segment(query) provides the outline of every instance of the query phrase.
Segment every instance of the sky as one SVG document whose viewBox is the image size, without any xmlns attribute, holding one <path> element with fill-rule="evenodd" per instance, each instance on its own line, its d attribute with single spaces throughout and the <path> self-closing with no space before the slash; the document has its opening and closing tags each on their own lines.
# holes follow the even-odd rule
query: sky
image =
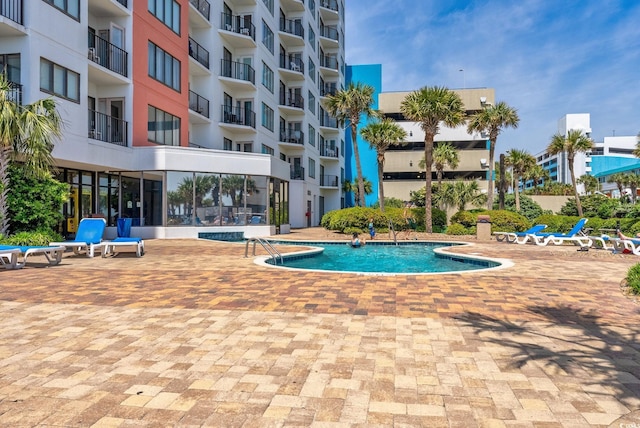
<svg viewBox="0 0 640 428">
<path fill-rule="evenodd" d="M 501 154 L 512 148 L 524 149 L 533 155 L 545 149 L 551 138 L 558 130 L 558 120 L 567 113 L 590 113 L 593 141 L 600 142 L 606 136 L 636 136 L 640 131 L 640 0 L 496 0 L 474 1 L 439 0 L 346 0 L 346 61 L 349 65 L 382 64 L 382 91 L 411 91 L 426 86 L 445 86 L 451 89 L 487 87 L 495 89 L 496 101 L 503 101 L 517 110 L 521 122 L 516 130 L 506 129 L 498 137 L 496 151 Z"/>
</svg>

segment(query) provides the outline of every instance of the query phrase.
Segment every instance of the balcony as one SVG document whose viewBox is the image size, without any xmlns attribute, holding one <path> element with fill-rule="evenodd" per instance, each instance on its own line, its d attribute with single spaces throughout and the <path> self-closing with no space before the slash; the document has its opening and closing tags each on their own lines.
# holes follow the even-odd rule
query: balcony
<svg viewBox="0 0 640 428">
<path fill-rule="evenodd" d="M 132 13 L 128 8 L 128 0 L 88 0 L 88 12 L 90 16 L 102 18 L 111 18 L 128 16 Z"/>
<path fill-rule="evenodd" d="M 18 105 L 22 105 L 22 90 L 23 86 L 20 84 L 10 81 L 8 82 L 10 89 L 6 94 L 6 100 L 13 102 Z"/>
<path fill-rule="evenodd" d="M 128 123 L 124 120 L 107 115 L 93 110 L 88 110 L 88 138 L 126 147 L 128 146 Z"/>
<path fill-rule="evenodd" d="M 290 174 L 290 179 L 295 180 L 304 180 L 305 178 L 305 169 L 304 167 L 291 165 Z"/>
<path fill-rule="evenodd" d="M 209 106 L 209 100 L 201 96 L 193 91 L 189 90 L 189 109 L 200 114 L 208 119 L 210 117 Z"/>
<path fill-rule="evenodd" d="M 196 10 L 200 13 L 200 15 L 208 21 L 210 20 L 210 5 L 209 1 L 205 0 L 189 0 L 190 5 Z"/>
<path fill-rule="evenodd" d="M 324 84 L 320 86 L 320 95 L 323 97 L 334 95 L 337 91 L 337 83 L 335 82 L 332 82 L 328 83 L 324 83 Z"/>
<path fill-rule="evenodd" d="M 204 48 L 193 39 L 194 38 L 189 37 L 189 56 L 196 60 L 200 64 L 208 70 L 209 68 L 209 51 Z"/>
<path fill-rule="evenodd" d="M 221 67 L 220 76 L 232 79 L 250 83 L 255 86 L 255 70 L 251 65 L 240 62 L 231 61 L 223 59 L 221 59 Z"/>
<path fill-rule="evenodd" d="M 328 76 L 338 76 L 338 60 L 336 55 L 320 55 L 320 62 L 321 72 Z"/>
<path fill-rule="evenodd" d="M 326 145 L 321 147 L 320 148 L 320 156 L 323 157 L 327 158 L 338 159 L 339 155 L 339 151 L 337 147 L 331 147 L 330 145 Z"/>
<path fill-rule="evenodd" d="M 255 112 L 251 111 L 247 111 L 243 108 L 233 107 L 222 105 L 221 112 L 221 123 L 226 124 L 247 127 L 254 128 L 254 130 L 256 126 L 255 119 Z"/>
<path fill-rule="evenodd" d="M 322 175 L 318 178 L 320 178 L 320 186 L 323 187 L 338 188 L 338 182 L 339 184 L 338 176 L 334 175 Z"/>
<path fill-rule="evenodd" d="M 295 55 L 291 55 L 281 54 L 280 57 L 279 67 L 282 72 L 287 76 L 295 80 L 299 80 L 304 79 L 304 63 L 301 57 Z"/>
<path fill-rule="evenodd" d="M 320 29 L 320 40 L 322 47 L 326 49 L 329 48 L 337 48 L 339 43 L 339 34 L 337 26 L 328 26 L 322 25 Z"/>
<path fill-rule="evenodd" d="M 336 129 L 338 128 L 337 120 L 326 113 L 322 114 L 320 114 L 320 126 L 322 127 Z"/>
<path fill-rule="evenodd" d="M 249 17 L 226 14 L 227 13 L 221 13 L 220 34 L 231 46 L 239 48 L 248 48 L 255 47 L 256 29 Z"/>
<path fill-rule="evenodd" d="M 304 46 L 304 29 L 301 19 L 290 20 L 290 19 L 281 18 L 280 21 L 279 28 L 281 40 L 288 46 Z"/>
<path fill-rule="evenodd" d="M 106 40 L 90 32 L 88 34 L 88 59 L 93 62 L 113 72 L 128 78 L 128 52 L 118 47 Z"/>
<path fill-rule="evenodd" d="M 4 17 L 12 21 L 17 24 L 22 25 L 24 24 L 23 19 L 24 19 L 23 0 L 0 0 L 0 16 Z M 2 29 L 0 35 L 4 35 L 6 30 Z"/>
<path fill-rule="evenodd" d="M 280 134 L 279 141 L 282 143 L 298 145 L 304 146 L 304 133 L 300 130 L 289 128 L 287 129 L 281 129 Z"/>
<path fill-rule="evenodd" d="M 289 91 L 285 90 L 280 92 L 279 101 L 280 106 L 288 107 L 296 109 L 304 109 L 305 102 L 304 97 L 295 91 Z"/>
<path fill-rule="evenodd" d="M 340 13 L 339 12 L 338 0 L 320 0 L 320 8 L 327 9 L 332 12 L 336 14 Z"/>
</svg>

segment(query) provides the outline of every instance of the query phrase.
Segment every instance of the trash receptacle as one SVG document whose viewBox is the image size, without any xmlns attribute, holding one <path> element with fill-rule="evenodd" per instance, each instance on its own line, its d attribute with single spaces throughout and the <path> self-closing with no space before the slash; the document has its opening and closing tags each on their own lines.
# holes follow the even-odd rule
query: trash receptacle
<svg viewBox="0 0 640 428">
<path fill-rule="evenodd" d="M 126 237 L 126 238 L 130 237 L 131 232 L 132 220 L 131 218 L 118 218 L 117 221 L 117 236 L 120 237 Z"/>
<path fill-rule="evenodd" d="M 491 239 L 491 223 L 489 215 L 478 215 L 476 228 L 477 234 L 477 240 L 487 241 Z"/>
</svg>

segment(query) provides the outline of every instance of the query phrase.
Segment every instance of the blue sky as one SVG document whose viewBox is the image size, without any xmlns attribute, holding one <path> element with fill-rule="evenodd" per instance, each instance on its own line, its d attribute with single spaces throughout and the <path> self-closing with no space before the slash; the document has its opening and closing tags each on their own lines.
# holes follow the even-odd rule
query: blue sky
<svg viewBox="0 0 640 428">
<path fill-rule="evenodd" d="M 346 0 L 346 60 L 348 64 L 382 64 L 383 91 L 410 91 L 425 86 L 437 85 L 452 88 L 493 87 L 498 101 L 504 101 L 518 110 L 520 124 L 517 130 L 506 130 L 498 137 L 497 152 L 502 153 L 511 148 L 525 149 L 534 154 L 544 149 L 557 129 L 558 118 L 570 113 L 590 113 L 593 140 L 600 141 L 606 136 L 636 135 L 640 130 L 640 3 L 636 0 L 496 0 L 474 1 L 420 0 Z"/>
</svg>

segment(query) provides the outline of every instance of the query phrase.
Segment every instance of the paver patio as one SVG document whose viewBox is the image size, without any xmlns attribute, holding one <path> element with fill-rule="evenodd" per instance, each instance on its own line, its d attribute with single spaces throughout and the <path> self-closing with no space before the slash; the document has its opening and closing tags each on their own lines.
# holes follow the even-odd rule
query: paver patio
<svg viewBox="0 0 640 428">
<path fill-rule="evenodd" d="M 640 305 L 621 291 L 620 284 L 628 269 L 640 258 L 603 251 L 576 252 L 575 247 L 538 247 L 489 242 L 454 248 L 449 251 L 510 259 L 516 264 L 512 268 L 483 272 L 418 276 L 374 276 L 313 272 L 294 272 L 258 266 L 244 256 L 245 245 L 198 240 L 148 240 L 144 257 L 89 258 L 66 255 L 61 265 L 47 268 L 35 264 L 18 271 L 0 270 L 0 426 L 107 427 L 281 427 L 578 427 L 591 426 L 640 427 Z M 317 228 L 296 231 L 285 237 L 295 239 L 335 239 L 336 235 Z M 300 247 L 278 246 L 284 253 Z"/>
</svg>

